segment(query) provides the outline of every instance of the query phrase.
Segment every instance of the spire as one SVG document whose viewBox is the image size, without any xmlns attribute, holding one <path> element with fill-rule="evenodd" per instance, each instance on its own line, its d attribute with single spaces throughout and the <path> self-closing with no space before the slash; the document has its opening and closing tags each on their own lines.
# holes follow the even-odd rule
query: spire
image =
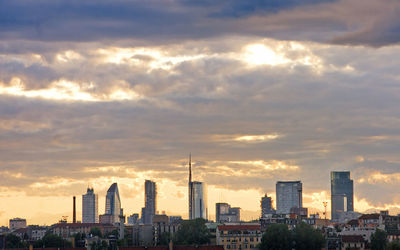
<svg viewBox="0 0 400 250">
<path fill-rule="evenodd" d="M 191 166 L 191 154 L 190 152 L 189 159 L 189 183 L 193 182 L 192 181 L 192 177 Z"/>
</svg>

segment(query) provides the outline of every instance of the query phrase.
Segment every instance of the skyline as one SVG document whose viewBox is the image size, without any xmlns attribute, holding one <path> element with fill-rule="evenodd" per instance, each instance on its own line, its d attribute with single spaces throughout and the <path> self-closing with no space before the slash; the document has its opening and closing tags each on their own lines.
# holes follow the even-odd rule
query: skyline
<svg viewBox="0 0 400 250">
<path fill-rule="evenodd" d="M 76 0 L 42 1 L 7 0 L 0 3 L 0 224 L 6 225 L 9 218 L 24 217 L 36 224 L 43 220 L 58 220 L 70 210 L 72 196 L 77 196 L 78 205 L 89 183 L 99 195 L 99 204 L 104 204 L 104 195 L 109 185 L 117 181 L 126 214 L 140 211 L 143 204 L 143 180 L 149 179 L 157 182 L 158 195 L 157 206 L 187 217 L 187 153 L 194 152 L 193 177 L 208 184 L 208 208 L 217 202 L 226 202 L 243 208 L 242 218 L 258 212 L 260 200 L 264 193 L 275 194 L 274 186 L 277 180 L 302 180 L 304 206 L 323 210 L 322 201 L 330 201 L 330 171 L 351 171 L 354 182 L 354 209 L 361 211 L 390 209 L 392 213 L 400 212 L 400 193 L 392 191 L 400 189 L 400 128 L 399 97 L 400 75 L 397 62 L 400 55 L 400 35 L 398 31 L 400 2 L 395 0 L 257 1 L 240 1 L 136 0 L 120 1 L 100 0 L 83 2 Z M 104 213 L 104 206 L 99 205 L 99 214 Z"/>
<path fill-rule="evenodd" d="M 279 192 L 282 192 L 280 184 L 284 184 L 300 184 L 300 191 L 298 189 L 296 185 L 293 187 L 296 187 L 296 191 L 292 191 L 295 192 L 301 192 L 299 198 L 296 198 L 296 203 L 301 202 L 303 197 L 302 192 L 302 185 L 301 181 L 284 181 L 276 181 L 276 192 L 274 193 L 270 193 L 270 197 L 275 197 L 275 199 L 272 199 L 272 205 L 274 209 L 278 215 L 278 211 L 276 197 L 276 193 L 279 185 Z M 122 204 L 122 199 L 119 198 L 118 189 L 118 183 L 114 182 L 108 189 L 106 193 L 104 201 L 105 201 L 105 207 L 104 214 L 107 214 L 107 208 L 108 204 L 106 201 L 109 194 L 110 190 L 117 191 L 118 198 L 120 199 L 120 204 Z M 260 218 L 256 214 L 257 212 L 259 215 L 262 209 L 261 206 L 261 202 L 264 197 L 260 197 L 260 208 L 256 211 L 244 211 L 251 214 L 251 218 L 250 215 L 246 214 L 244 221 L 252 220 Z M 299 206 L 308 209 L 308 215 L 318 213 L 321 217 L 324 212 L 319 210 L 314 207 L 306 207 L 301 205 Z M 141 212 L 133 211 L 135 212 L 131 212 L 125 213 L 124 211 L 124 215 L 126 218 L 132 214 L 137 213 L 143 220 L 143 211 L 144 207 L 142 207 Z M 168 211 L 167 215 L 172 216 L 181 216 L 185 219 L 189 219 L 189 215 L 185 216 L 181 214 L 172 211 Z M 146 179 L 144 183 L 144 192 L 146 196 L 146 185 L 151 183 L 155 187 L 157 183 Z M 213 220 L 213 217 L 216 217 L 216 214 L 211 213 L 211 217 L 208 212 L 206 212 L 208 220 Z M 61 219 L 67 219 L 68 222 L 70 222 L 72 216 L 67 215 L 63 215 Z M 161 208 L 156 210 L 156 214 L 164 214 L 166 211 Z M 73 196 L 73 206 L 76 210 L 76 206 L 75 204 L 76 200 L 76 196 Z M 330 174 L 337 173 L 349 173 L 345 171 L 336 172 L 338 171 L 334 171 Z M 49 224 L 44 223 L 40 225 L 50 225 L 56 223 L 56 221 L 53 221 Z M 219 201 L 214 204 L 228 204 L 223 201 Z M 327 210 L 328 214 L 327 214 L 327 218 L 332 219 L 329 215 L 330 211 L 331 210 Z M 190 156 L 189 165 L 189 170 L 191 170 L 191 158 Z M 87 193 L 90 190 L 93 192 L 94 188 L 92 187 L 91 189 L 88 186 Z M 327 204 L 331 204 L 332 200 L 329 200 Z M 97 216 L 99 216 L 103 213 L 98 212 Z M 76 221 L 82 223 L 82 221 L 77 219 Z M 189 174 L 189 181 L 191 178 L 191 174 Z M 94 193 L 97 197 L 98 195 L 95 191 Z M 156 199 L 158 199 L 157 196 L 158 193 L 156 192 Z M 188 201 L 187 207 L 190 206 Z M 195 181 L 193 183 L 201 183 Z M 290 196 L 286 198 L 290 200 Z M 121 211 L 125 208 L 121 207 Z M 360 211 L 354 210 L 357 212 L 364 212 Z M 372 210 L 372 212 L 376 212 L 376 210 Z M 82 210 L 80 213 L 83 216 Z M 206 194 L 208 189 L 206 187 Z M 241 208 L 239 205 L 238 207 L 240 210 Z M 19 217 L 12 217 L 15 218 L 21 218 Z M 146 199 L 144 203 L 146 205 Z M 73 210 L 69 211 L 73 213 Z M 190 189 L 188 193 L 190 193 Z M 83 200 L 82 203 L 83 206 Z M 288 191 L 290 190 L 285 190 Z M 78 214 L 79 216 L 79 211 Z"/>
</svg>

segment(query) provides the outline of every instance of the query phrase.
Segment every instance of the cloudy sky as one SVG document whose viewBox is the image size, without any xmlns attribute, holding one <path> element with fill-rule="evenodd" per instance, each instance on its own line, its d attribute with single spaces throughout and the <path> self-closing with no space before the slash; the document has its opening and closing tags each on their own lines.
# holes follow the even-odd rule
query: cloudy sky
<svg viewBox="0 0 400 250">
<path fill-rule="evenodd" d="M 400 209 L 400 74 L 398 68 L 400 53 L 400 2 L 396 0 L 349 0 L 329 1 L 307 0 L 202 1 L 180 0 L 7 0 L 0 3 L 0 225 L 7 225 L 9 217 L 26 217 L 29 224 L 52 224 L 65 215 L 72 217 L 72 196 L 77 195 L 79 220 L 81 209 L 81 196 L 90 184 L 99 195 L 99 211 L 104 213 L 104 198 L 107 188 L 114 182 L 118 182 L 125 214 L 138 213 L 143 205 L 143 186 L 145 178 L 156 181 L 158 190 L 158 210 L 187 218 L 187 157 L 192 152 L 194 164 L 194 179 L 208 183 L 210 218 L 215 214 L 215 202 L 224 201 L 243 208 L 244 219 L 255 218 L 259 213 L 260 198 L 265 192 L 275 197 L 275 183 L 279 180 L 302 180 L 304 204 L 312 211 L 323 211 L 322 201 L 330 201 L 329 172 L 335 170 L 350 170 L 355 183 L 355 207 L 358 211 L 388 209 L 394 214 Z"/>
</svg>

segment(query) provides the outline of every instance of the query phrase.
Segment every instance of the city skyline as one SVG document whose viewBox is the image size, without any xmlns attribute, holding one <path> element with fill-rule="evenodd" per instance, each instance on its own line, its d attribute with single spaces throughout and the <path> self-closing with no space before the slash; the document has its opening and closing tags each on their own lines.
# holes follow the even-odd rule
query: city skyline
<svg viewBox="0 0 400 250">
<path fill-rule="evenodd" d="M 157 206 L 168 213 L 188 216 L 187 154 L 194 153 L 193 175 L 197 181 L 207 183 L 209 217 L 213 216 L 215 202 L 225 202 L 242 208 L 241 217 L 248 220 L 259 215 L 260 198 L 267 192 L 275 202 L 275 183 L 280 180 L 301 180 L 303 184 L 303 206 L 324 211 L 323 201 L 331 201 L 330 172 L 335 171 L 350 171 L 354 186 L 354 209 L 358 211 L 389 209 L 392 214 L 400 213 L 400 193 L 392 191 L 400 189 L 400 115 L 398 110 L 400 78 L 397 61 L 400 55 L 400 38 L 397 32 L 400 2 L 389 0 L 281 1 L 192 1 L 180 0 L 118 1 L 100 0 L 85 2 L 74 0 L 53 0 L 32 1 L 0 1 L 0 180 L 0 224 L 6 224 L 9 218 L 22 217 L 35 224 L 51 223 L 66 215 L 71 219 L 71 198 L 76 195 L 77 213 L 81 213 L 82 194 L 90 184 L 99 196 L 99 214 L 105 214 L 105 194 L 112 183 L 118 183 L 125 214 L 139 213 L 144 201 L 143 181 L 147 179 L 157 183 Z"/>
</svg>

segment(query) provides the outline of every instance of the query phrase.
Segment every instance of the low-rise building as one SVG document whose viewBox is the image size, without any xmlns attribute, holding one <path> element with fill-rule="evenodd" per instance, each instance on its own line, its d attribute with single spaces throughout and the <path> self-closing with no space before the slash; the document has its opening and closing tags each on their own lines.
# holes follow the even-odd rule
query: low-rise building
<svg viewBox="0 0 400 250">
<path fill-rule="evenodd" d="M 365 241 L 363 237 L 359 235 L 342 235 L 341 238 L 341 249 L 344 250 L 351 249 L 364 250 L 365 248 Z"/>
<path fill-rule="evenodd" d="M 229 249 L 257 249 L 257 245 L 261 242 L 262 233 L 261 230 L 261 226 L 258 224 L 235 224 L 231 225 L 221 225 L 217 226 L 216 235 L 216 239 L 217 245 L 223 246 L 225 250 Z"/>
<path fill-rule="evenodd" d="M 27 226 L 27 224 L 26 219 L 18 218 L 14 218 L 9 220 L 9 227 L 11 231 L 12 231 L 22 228 L 26 228 Z"/>
<path fill-rule="evenodd" d="M 103 235 L 110 233 L 114 230 L 118 229 L 117 228 L 116 226 L 110 224 L 90 223 L 59 223 L 51 226 L 49 230 L 53 233 L 66 239 L 71 237 L 78 233 L 84 233 L 88 236 L 92 228 L 99 228 Z"/>
</svg>

